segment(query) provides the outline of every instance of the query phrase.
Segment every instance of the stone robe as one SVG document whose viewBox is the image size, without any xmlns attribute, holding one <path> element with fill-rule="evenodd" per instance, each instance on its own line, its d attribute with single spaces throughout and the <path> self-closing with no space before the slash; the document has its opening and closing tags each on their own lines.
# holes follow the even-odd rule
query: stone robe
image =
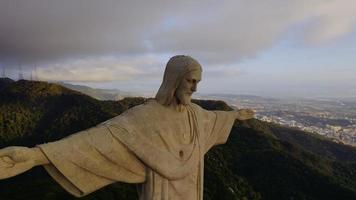
<svg viewBox="0 0 356 200">
<path fill-rule="evenodd" d="M 154 100 L 150 100 L 144 104 L 132 108 L 118 116 L 87 130 L 72 135 L 59 141 L 38 145 L 52 163 L 44 166 L 50 175 L 66 190 L 77 197 L 81 197 L 112 183 L 117 182 L 138 183 L 139 200 L 203 200 L 204 155 L 212 146 L 226 142 L 235 119 L 235 112 L 215 111 L 207 111 L 193 103 L 185 107 L 183 111 L 179 112 L 169 107 L 161 105 Z"/>
</svg>

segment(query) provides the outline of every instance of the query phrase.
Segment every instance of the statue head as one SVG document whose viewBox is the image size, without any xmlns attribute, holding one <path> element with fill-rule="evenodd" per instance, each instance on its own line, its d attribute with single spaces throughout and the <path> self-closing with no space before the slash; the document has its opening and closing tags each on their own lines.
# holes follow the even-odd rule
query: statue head
<svg viewBox="0 0 356 200">
<path fill-rule="evenodd" d="M 165 105 L 169 105 L 175 102 L 178 104 L 186 105 L 190 103 L 192 94 L 196 91 L 198 82 L 201 80 L 202 67 L 196 60 L 189 56 L 182 55 L 178 55 L 173 57 L 168 61 L 164 74 L 163 81 L 156 95 L 156 99 L 160 104 Z"/>
</svg>

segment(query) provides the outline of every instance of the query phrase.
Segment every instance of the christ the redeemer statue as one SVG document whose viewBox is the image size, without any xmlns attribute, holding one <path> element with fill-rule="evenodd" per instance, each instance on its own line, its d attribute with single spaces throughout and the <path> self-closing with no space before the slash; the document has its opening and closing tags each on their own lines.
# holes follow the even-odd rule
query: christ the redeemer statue
<svg viewBox="0 0 356 200">
<path fill-rule="evenodd" d="M 47 171 L 65 190 L 78 197 L 86 195 L 114 182 L 124 182 L 138 184 L 139 200 L 203 200 L 204 156 L 210 148 L 216 145 L 225 143 L 235 120 L 245 120 L 253 117 L 253 111 L 246 109 L 235 111 L 208 111 L 191 102 L 192 93 L 196 91 L 197 85 L 201 79 L 202 70 L 201 66 L 196 60 L 189 56 L 178 55 L 171 58 L 167 64 L 164 74 L 163 81 L 155 98 L 143 104 L 132 108 L 120 115 L 87 130 L 79 132 L 63 139 L 53 142 L 39 145 L 33 148 L 21 147 L 8 147 L 0 150 L 0 179 L 11 177 L 26 171 L 35 166 L 42 165 Z"/>
</svg>

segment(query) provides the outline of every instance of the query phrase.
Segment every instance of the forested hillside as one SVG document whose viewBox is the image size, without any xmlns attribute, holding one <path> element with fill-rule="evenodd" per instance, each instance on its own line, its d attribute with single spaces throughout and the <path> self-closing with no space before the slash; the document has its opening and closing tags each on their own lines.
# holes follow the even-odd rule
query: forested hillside
<svg viewBox="0 0 356 200">
<path fill-rule="evenodd" d="M 267 199 L 273 200 L 280 199 L 331 199 L 356 199 L 356 149 L 335 143 L 319 136 L 253 119 L 245 122 L 236 121 L 227 144 L 215 147 L 206 155 L 204 200 Z M 145 98 L 127 98 L 120 101 L 99 101 L 90 97 L 55 84 L 27 81 L 22 80 L 15 82 L 7 80 L 0 82 L 0 148 L 11 145 L 20 145 L 33 146 L 37 144 L 56 140 L 81 130 L 88 128 L 117 115 L 129 108 L 144 102 Z M 16 177 L 0 181 L 0 200 L 21 200 L 30 199 L 63 200 L 76 199 L 67 193 L 47 175 L 40 166 L 28 172 Z M 136 189 L 134 185 L 118 183 L 108 186 L 81 199 L 88 200 L 126 200 L 137 199 Z M 194 102 L 206 109 L 213 110 L 230 110 L 231 108 L 222 101 L 211 101 L 197 100 Z"/>
</svg>

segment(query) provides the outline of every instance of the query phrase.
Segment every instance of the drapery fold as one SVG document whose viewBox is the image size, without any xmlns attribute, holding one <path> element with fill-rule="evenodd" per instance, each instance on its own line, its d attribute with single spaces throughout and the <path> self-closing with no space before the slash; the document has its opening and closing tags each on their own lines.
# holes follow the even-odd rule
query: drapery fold
<svg viewBox="0 0 356 200">
<path fill-rule="evenodd" d="M 212 146 L 226 142 L 236 115 L 232 112 L 218 111 L 207 111 L 194 104 L 187 106 L 185 111 L 179 112 L 167 106 L 163 106 L 154 100 L 150 100 L 143 105 L 137 106 L 116 117 L 102 123 L 95 127 L 80 132 L 56 142 L 38 145 L 52 164 L 44 166 L 51 176 L 69 192 L 76 196 L 83 196 L 112 183 L 117 182 L 138 183 L 140 200 L 202 200 L 203 189 L 204 155 Z"/>
</svg>

